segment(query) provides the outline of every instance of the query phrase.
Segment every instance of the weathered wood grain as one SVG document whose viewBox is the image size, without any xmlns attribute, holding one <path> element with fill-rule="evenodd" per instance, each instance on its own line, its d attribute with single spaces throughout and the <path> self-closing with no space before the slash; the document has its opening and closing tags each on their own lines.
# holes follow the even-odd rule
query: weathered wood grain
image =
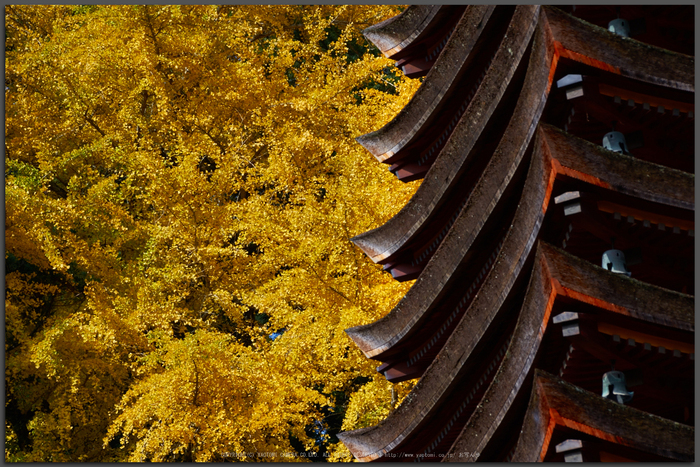
<svg viewBox="0 0 700 467">
<path fill-rule="evenodd" d="M 433 22 L 436 16 L 444 6 L 438 5 L 411 5 L 400 14 L 363 30 L 363 35 L 373 43 L 388 58 L 393 58 L 402 51 L 406 49 L 423 35 Z"/>
<path fill-rule="evenodd" d="M 465 71 L 467 66 L 474 61 L 476 52 L 473 48 L 496 7 L 492 6 L 469 6 L 463 16 L 442 53 L 442 57 L 435 63 L 430 72 L 430 78 L 427 77 L 406 106 L 388 123 L 380 129 L 357 138 L 357 142 L 375 156 L 380 162 L 395 154 L 424 132 L 433 113 L 437 108 L 445 104 L 445 96 L 455 87 L 455 82 Z"/>
<path fill-rule="evenodd" d="M 694 461 L 694 428 L 689 426 L 667 420 L 606 399 L 577 387 L 541 370 L 535 370 L 532 392 L 528 409 L 512 462 L 534 462 L 541 461 L 548 450 L 551 431 L 560 427 L 581 431 L 608 441 L 677 461 L 688 462 Z"/>
<path fill-rule="evenodd" d="M 434 209 L 443 202 L 443 198 L 458 183 L 457 176 L 466 159 L 477 157 L 471 152 L 474 145 L 493 114 L 518 66 L 536 26 L 538 7 L 519 6 L 498 52 L 474 98 L 418 190 L 403 209 L 382 226 L 355 237 L 351 240 L 366 253 L 373 261 L 378 262 L 388 257 L 416 235 L 425 225 Z"/>
<path fill-rule="evenodd" d="M 543 46 L 538 46 L 537 59 L 532 62 L 514 114 L 506 131 L 507 136 L 502 140 L 467 203 L 435 254 L 413 287 L 392 311 L 386 316 L 372 324 L 351 328 L 346 331 L 364 353 L 371 358 L 389 349 L 407 336 L 413 326 L 417 325 L 439 301 L 440 294 L 470 249 L 480 247 L 472 244 L 511 181 L 523 158 L 542 111 L 544 102 L 543 95 L 547 87 L 547 53 Z"/>
<path fill-rule="evenodd" d="M 560 44 L 559 53 L 560 55 L 635 79 L 675 89 L 694 92 L 694 58 L 689 56 L 648 45 L 630 38 L 620 36 L 569 15 L 555 7 L 545 6 L 544 9 L 553 40 Z"/>
<path fill-rule="evenodd" d="M 500 332 L 491 325 L 521 273 L 533 247 L 545 212 L 542 207 L 545 197 L 547 181 L 550 172 L 543 157 L 533 157 L 524 190 L 513 222 L 494 266 L 481 289 L 439 355 L 404 402 L 380 424 L 366 429 L 343 433 L 337 435 L 360 460 L 373 460 L 385 454 L 417 434 L 417 430 L 422 422 L 438 409 L 440 403 L 458 380 L 468 358 L 480 360 L 473 350 L 486 333 Z M 468 234 L 475 220 L 487 216 L 493 209 L 494 201 L 505 188 L 502 184 L 502 174 L 515 169 L 520 161 L 513 161 L 513 152 L 525 152 L 535 128 L 533 124 L 538 120 L 537 106 L 529 106 L 528 99 L 540 99 L 547 80 L 547 73 L 531 75 L 532 92 L 522 94 L 522 103 L 512 120 L 513 127 L 512 138 L 503 141 L 485 172 L 482 181 L 483 191 L 479 190 L 460 217 L 436 255 L 435 267 L 442 267 L 449 258 L 462 256 L 461 250 L 468 241 Z M 430 273 L 423 273 L 424 281 L 436 280 L 436 288 L 426 288 L 421 291 L 432 296 L 442 289 L 452 270 L 433 278 Z M 533 60 L 537 65 L 531 68 L 536 71 L 544 69 L 538 61 L 547 59 L 546 51 L 540 50 Z M 531 111 L 530 119 L 524 117 Z M 417 301 L 407 300 L 408 305 Z"/>
<path fill-rule="evenodd" d="M 564 170 L 573 169 L 566 174 L 587 181 L 593 178 L 604 181 L 611 190 L 657 203 L 694 211 L 694 175 L 681 171 L 637 159 L 633 157 L 605 150 L 602 146 L 591 143 L 566 133 L 550 125 L 541 124 L 544 140 L 552 157 L 557 160 Z"/>
<path fill-rule="evenodd" d="M 694 298 L 686 295 L 641 283 L 625 276 L 612 273 L 545 243 L 538 245 L 537 257 L 527 293 L 520 311 L 513 339 L 495 378 L 484 395 L 478 408 L 453 445 L 445 459 L 453 461 L 469 461 L 477 459 L 460 457 L 459 453 L 482 452 L 505 417 L 522 386 L 533 369 L 533 363 L 551 319 L 550 313 L 557 299 L 569 297 L 575 300 L 590 299 L 587 303 L 601 306 L 601 313 L 616 313 L 622 316 L 640 319 L 650 324 L 660 324 L 684 331 L 694 331 Z"/>
<path fill-rule="evenodd" d="M 479 406 L 451 448 L 449 453 L 480 452 L 486 448 L 516 399 L 534 372 L 535 386 L 513 461 L 537 461 L 546 454 L 552 429 L 567 427 L 636 449 L 675 460 L 694 460 L 693 429 L 604 399 L 534 369 L 533 363 L 549 321 L 549 311 L 558 298 L 583 301 L 608 312 L 685 332 L 694 332 L 694 298 L 609 272 L 543 243 L 538 249 L 533 273 L 510 348 Z M 446 343 L 405 402 L 378 425 L 337 435 L 360 461 L 375 460 L 422 437 L 421 430 L 451 396 L 465 369 L 480 357 L 473 350 L 499 331 L 493 326 L 517 278 L 527 278 L 524 266 L 532 258 L 534 246 L 550 200 L 555 179 L 577 179 L 603 189 L 677 209 L 694 210 L 694 175 L 617 154 L 562 132 L 552 126 L 540 124 L 525 185 L 516 214 L 492 271 Z M 527 27 L 536 29 L 526 80 L 509 126 L 455 223 L 413 287 L 389 315 L 372 324 L 346 330 L 367 357 L 375 357 L 408 340 L 444 296 L 452 292 L 453 275 L 471 249 L 480 247 L 473 241 L 494 210 L 523 159 L 547 98 L 559 59 L 564 58 L 642 82 L 686 92 L 694 92 L 694 59 L 612 34 L 550 7 L 543 7 Z M 426 177 L 423 185 L 405 208 L 383 226 L 353 239 L 376 263 L 390 257 L 430 223 L 432 214 L 459 181 L 458 172 L 490 118 L 502 117 L 491 114 L 504 89 L 496 82 L 518 66 L 505 55 L 525 48 L 515 36 L 527 26 L 522 23 L 507 34 L 494 63 L 474 100 Z M 425 80 L 441 84 L 441 73 L 434 69 Z M 473 460 L 453 456 L 452 461 Z"/>
</svg>

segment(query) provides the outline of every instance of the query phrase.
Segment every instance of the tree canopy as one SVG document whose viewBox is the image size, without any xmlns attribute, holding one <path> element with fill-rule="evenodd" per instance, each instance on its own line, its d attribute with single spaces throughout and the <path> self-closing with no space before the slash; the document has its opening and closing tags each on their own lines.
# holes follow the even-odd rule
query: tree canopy
<svg viewBox="0 0 700 467">
<path fill-rule="evenodd" d="M 408 101 L 420 83 L 405 78 L 360 35 L 363 28 L 399 13 L 398 6 L 6 6 L 5 145 L 6 237 L 6 461 L 196 461 L 253 460 L 350 460 L 334 434 L 341 430 L 374 424 L 392 409 L 392 395 L 405 396 L 410 383 L 391 386 L 343 333 L 344 328 L 374 321 L 390 310 L 411 284 L 398 284 L 350 243 L 349 238 L 384 223 L 404 205 L 418 185 L 400 183 L 353 139 L 386 124 Z M 290 453 L 288 458 L 263 457 L 266 453 Z"/>
</svg>

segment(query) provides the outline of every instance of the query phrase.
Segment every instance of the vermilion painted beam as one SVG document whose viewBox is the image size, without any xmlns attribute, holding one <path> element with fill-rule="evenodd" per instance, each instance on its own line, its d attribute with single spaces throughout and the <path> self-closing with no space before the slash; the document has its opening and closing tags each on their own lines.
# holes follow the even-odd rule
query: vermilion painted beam
<svg viewBox="0 0 700 467">
<path fill-rule="evenodd" d="M 533 167 L 539 165 L 539 171 L 531 169 L 519 208 L 496 264 L 464 316 L 409 398 L 378 426 L 338 435 L 360 460 L 379 459 L 433 433 L 421 433 L 421 426 L 427 426 L 447 401 L 453 402 L 453 390 L 478 356 L 472 353 L 476 346 L 492 337 L 496 326 L 492 326 L 525 262 L 532 258 L 530 254 L 557 180 L 576 178 L 593 183 L 599 188 L 642 197 L 647 200 L 690 209 L 694 207 L 685 179 L 673 171 L 653 173 L 662 184 L 657 187 L 647 179 L 633 179 L 647 167 L 638 161 L 601 156 L 602 149 L 566 136 L 548 139 L 544 127 L 534 150 L 541 152 L 532 158 Z M 560 57 L 648 83 L 692 92 L 694 88 L 693 63 L 686 57 L 673 56 L 597 30 L 560 12 L 546 7 L 540 18 L 540 49 L 533 47 L 531 61 L 545 55 L 547 64 L 536 69 L 545 73 L 544 87 L 527 112 L 541 111 Z M 392 349 L 427 320 L 439 297 L 451 290 L 451 277 L 473 240 L 463 237 L 483 215 L 487 221 L 497 205 L 495 201 L 481 205 L 488 191 L 497 185 L 494 170 L 513 175 L 516 164 L 508 167 L 504 154 L 497 149 L 480 179 L 479 196 L 471 197 L 430 264 L 398 308 L 374 325 L 348 331 L 369 357 Z M 631 280 L 619 277 L 609 282 L 610 273 L 604 271 L 608 286 L 624 279 L 622 290 L 609 289 L 595 282 L 596 275 L 586 275 L 582 284 L 571 285 L 571 276 L 551 273 L 550 289 L 543 306 L 550 311 L 557 297 L 580 301 L 608 312 L 669 326 L 684 326 L 688 324 L 678 307 L 664 308 L 663 303 L 678 301 L 678 294 L 647 302 L 653 307 L 647 312 L 636 304 L 638 297 L 626 291 Z M 484 396 L 472 427 L 480 431 L 474 438 L 487 444 L 490 439 L 489 430 L 498 428 L 500 421 L 491 416 L 509 404 L 491 403 L 498 394 L 489 393 Z M 438 204 L 418 199 L 411 206 L 408 226 L 415 228 L 408 237 L 401 229 L 391 240 L 396 252 L 425 224 Z M 505 358 L 498 375 L 499 386 L 513 389 L 503 395 L 510 403 L 517 393 L 516 384 L 504 383 L 504 371 L 514 367 L 514 378 L 527 379 L 530 369 L 510 365 L 511 359 Z M 502 149 L 528 142 L 538 118 L 524 131 L 516 125 L 506 131 Z M 556 411 L 544 431 L 551 435 L 558 425 L 569 420 Z M 386 245 L 367 244 L 379 260 L 391 258 Z M 582 165 L 573 164 L 563 147 L 580 149 L 575 156 Z M 537 337 L 545 333 L 548 320 L 535 320 L 532 326 L 538 326 Z M 532 88 L 541 86 L 539 79 L 530 87 L 524 86 L 521 99 L 526 100 Z M 439 181 L 438 158 L 423 185 L 434 175 Z M 583 430 L 590 435 L 604 433 L 596 428 Z M 553 270 L 558 266 L 548 260 L 546 267 Z M 570 426 L 589 426 L 573 420 Z M 413 216 L 421 217 L 423 224 L 416 223 Z"/>
<path fill-rule="evenodd" d="M 531 462 L 542 461 L 551 449 L 550 442 L 554 430 L 566 428 L 615 444 L 671 460 L 691 463 L 694 459 L 694 429 L 689 426 L 669 421 L 611 401 L 567 383 L 552 375 L 536 370 L 531 399 L 517 447 L 512 462 Z"/>
<path fill-rule="evenodd" d="M 627 320 L 627 327 L 634 327 L 633 320 L 639 320 L 647 323 L 651 326 L 665 325 L 690 334 L 694 328 L 694 305 L 692 297 L 659 288 L 642 285 L 626 277 L 611 273 L 580 259 L 567 254 L 543 242 L 538 249 L 533 273 L 520 312 L 513 339 L 498 372 L 498 381 L 491 384 L 484 395 L 478 409 L 472 416 L 449 451 L 446 459 L 452 461 L 469 461 L 458 455 L 465 452 L 482 452 L 488 447 L 495 432 L 505 418 L 528 376 L 534 370 L 533 366 L 544 336 L 551 322 L 551 312 L 557 300 L 572 299 L 597 307 L 602 315 L 617 315 L 617 319 Z M 604 351 L 603 359 L 617 358 L 620 363 L 625 363 L 624 358 L 599 345 L 595 348 Z M 581 335 L 579 339 L 586 339 L 587 335 Z M 585 344 L 595 345 L 594 341 Z"/>
<path fill-rule="evenodd" d="M 657 107 L 661 106 L 668 110 L 677 109 L 682 113 L 694 112 L 694 103 L 689 103 L 668 99 L 662 97 L 639 93 L 630 90 L 609 85 L 605 83 L 598 84 L 600 94 L 611 97 L 620 97 L 623 101 L 632 100 L 638 103 L 646 103 L 653 107 Z"/>
</svg>

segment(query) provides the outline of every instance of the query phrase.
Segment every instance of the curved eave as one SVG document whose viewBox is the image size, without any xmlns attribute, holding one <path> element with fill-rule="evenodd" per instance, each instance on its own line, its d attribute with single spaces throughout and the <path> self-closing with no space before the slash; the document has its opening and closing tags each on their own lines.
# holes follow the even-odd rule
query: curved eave
<svg viewBox="0 0 700 467">
<path fill-rule="evenodd" d="M 547 205 L 546 190 L 547 180 L 550 170 L 541 154 L 535 154 L 532 158 L 524 190 L 510 230 L 493 268 L 488 275 L 483 285 L 438 356 L 403 403 L 384 420 L 374 427 L 338 434 L 341 440 L 360 461 L 369 461 L 379 458 L 417 434 L 420 425 L 436 411 L 450 387 L 458 381 L 467 360 L 474 361 L 480 358 L 472 353 L 474 349 L 487 332 L 497 332 L 491 325 L 521 273 L 534 245 Z"/>
<path fill-rule="evenodd" d="M 634 18 L 635 24 L 630 31 L 631 36 L 642 42 L 689 55 L 694 55 L 694 40 L 695 10 L 692 4 L 679 5 L 675 3 L 663 5 L 659 3 L 655 5 L 633 4 L 623 4 L 614 6 L 604 5 L 577 5 L 573 8 L 569 7 L 559 7 L 571 12 L 576 17 L 606 29 L 614 11 L 619 18 Z M 666 25 L 674 24 L 673 30 L 664 30 Z"/>
<path fill-rule="evenodd" d="M 685 462 L 694 462 L 694 428 L 689 426 L 667 420 L 608 400 L 566 382 L 548 373 L 536 369 L 531 397 L 524 423 L 512 462 L 533 462 L 542 461 L 547 453 L 552 430 L 560 427 L 588 434 L 604 440 L 669 459 Z"/>
<path fill-rule="evenodd" d="M 356 138 L 357 142 L 370 152 L 381 162 L 396 154 L 424 128 L 434 109 L 438 107 L 471 54 L 474 46 L 480 36 L 484 27 L 496 6 L 469 6 L 463 16 L 442 53 L 442 57 L 432 68 L 429 76 L 419 88 L 406 106 L 386 125 L 380 129 Z"/>
<path fill-rule="evenodd" d="M 521 201 L 510 231 L 495 266 L 478 295 L 434 362 L 428 369 L 405 403 L 377 426 L 353 432 L 343 433 L 340 438 L 360 460 L 371 460 L 381 457 L 403 442 L 416 435 L 416 430 L 432 413 L 469 358 L 479 358 L 470 353 L 484 336 L 526 259 L 536 237 L 550 198 L 549 181 L 557 175 L 554 160 L 548 154 L 542 130 L 535 144 L 536 150 Z M 606 310 L 652 323 L 692 332 L 694 328 L 694 302 L 693 297 L 642 283 L 633 279 L 610 273 L 594 265 L 545 245 L 546 259 L 550 289 L 538 298 L 551 311 L 551 302 L 558 296 L 565 296 Z M 522 357 L 517 363 L 526 365 L 511 371 L 516 383 L 507 385 L 506 375 L 498 375 L 499 382 L 493 391 L 503 388 L 517 388 L 527 375 L 537 349 L 531 348 L 532 352 L 519 353 L 511 350 L 508 354 Z M 532 323 L 534 328 L 523 333 L 525 339 L 537 336 L 538 343 L 544 333 L 548 319 Z M 509 405 L 501 401 L 490 406 L 495 414 L 502 410 L 507 411 Z M 477 419 L 483 419 L 482 424 L 492 420 L 481 410 Z M 497 426 L 479 426 L 485 433 L 492 433 Z M 498 394 L 485 395 L 483 400 L 498 400 Z M 480 452 L 469 447 L 458 452 Z M 482 437 L 479 441 L 487 442 L 488 438 Z"/>
<path fill-rule="evenodd" d="M 467 203 L 435 254 L 417 281 L 395 308 L 383 318 L 370 324 L 345 330 L 368 358 L 373 358 L 400 342 L 435 304 L 442 289 L 472 246 L 473 242 L 511 181 L 527 149 L 544 106 L 543 93 L 547 91 L 548 61 L 552 59 L 547 52 L 541 34 L 536 38 L 524 86 L 504 138 L 500 143 Z"/>
<path fill-rule="evenodd" d="M 694 58 L 639 42 L 633 39 L 620 36 L 574 17 L 554 7 L 546 6 L 542 8 L 546 15 L 554 46 L 559 56 L 567 58 L 638 80 L 680 90 L 694 92 Z"/>
<path fill-rule="evenodd" d="M 400 14 L 363 30 L 363 35 L 375 45 L 387 58 L 392 58 L 403 50 L 410 46 L 417 39 L 428 29 L 441 8 L 446 8 L 440 5 L 411 5 Z"/>
<path fill-rule="evenodd" d="M 556 161 L 558 172 L 587 182 L 605 188 L 653 202 L 694 211 L 694 175 L 681 171 L 606 150 L 602 147 L 566 133 L 548 124 L 540 124 L 549 153 Z"/>
<path fill-rule="evenodd" d="M 549 71 L 550 85 L 555 73 L 557 61 L 562 57 L 635 79 L 679 90 L 694 92 L 694 58 L 647 45 L 631 39 L 618 36 L 598 27 L 589 24 L 552 7 L 543 7 L 540 21 L 545 25 L 549 48 L 555 57 Z M 420 188 L 404 208 L 385 224 L 355 237 L 352 241 L 375 262 L 380 262 L 398 251 L 421 230 L 432 211 L 440 202 L 452 180 L 448 177 L 434 179 L 433 175 L 444 175 L 444 165 L 453 165 L 460 163 L 454 160 L 455 143 L 464 144 L 464 139 L 455 136 L 462 126 L 458 126 L 445 147 L 441 152 Z M 470 107 L 467 111 L 479 112 L 484 102 Z M 474 117 L 465 115 L 460 123 L 468 121 L 471 125 Z M 479 100 L 480 92 L 474 99 Z"/>
<path fill-rule="evenodd" d="M 425 224 L 435 207 L 441 203 L 444 196 L 457 181 L 456 176 L 471 153 L 474 145 L 493 114 L 518 66 L 526 50 L 537 23 L 538 7 L 526 6 L 518 6 L 506 36 L 474 98 L 418 190 L 403 209 L 382 226 L 355 237 L 351 240 L 375 262 L 382 261 L 397 251 L 408 241 L 414 237 Z"/>
<path fill-rule="evenodd" d="M 641 283 L 632 279 L 611 273 L 545 243 L 540 243 L 532 277 L 522 306 L 512 341 L 496 377 L 497 382 L 491 384 L 482 398 L 478 411 L 471 417 L 444 459 L 456 461 L 465 460 L 458 454 L 465 452 L 482 452 L 510 409 L 512 403 L 532 370 L 532 366 L 550 320 L 550 315 L 557 299 L 568 297 L 595 306 L 603 312 L 608 312 L 639 319 L 655 325 L 662 325 L 685 331 L 694 331 L 694 297 Z"/>
<path fill-rule="evenodd" d="M 544 128 L 537 141 L 526 183 L 516 215 L 496 263 L 479 292 L 440 353 L 402 405 L 376 426 L 339 434 L 340 438 L 360 461 L 376 460 L 419 435 L 420 428 L 437 410 L 460 376 L 467 363 L 479 357 L 472 351 L 487 334 L 495 332 L 491 325 L 530 254 L 550 198 L 552 185 L 558 175 L 576 178 L 588 175 L 585 168 L 576 175 L 574 162 L 561 163 L 566 157 L 560 152 L 558 160 L 552 150 L 545 156 Z M 547 18 L 539 24 L 546 26 L 548 57 L 555 56 L 552 65 L 545 68 L 551 85 L 558 59 L 566 58 L 646 82 L 686 91 L 694 92 L 693 59 L 622 38 L 580 21 L 558 10 L 547 7 L 541 13 Z M 562 423 L 570 428 L 586 426 L 603 435 L 641 450 L 680 460 L 692 460 L 693 436 L 688 437 L 687 427 L 590 395 L 593 399 L 587 399 L 580 389 L 557 380 L 560 385 L 573 387 L 573 391 L 552 392 L 551 400 L 564 400 L 561 407 L 548 401 L 549 407 L 541 413 L 528 413 L 514 460 L 540 460 L 523 457 L 534 451 L 521 444 L 541 441 L 537 454 L 541 454 L 550 420 L 545 415 L 556 413 L 561 415 L 551 423 Z M 554 295 L 566 295 L 577 300 L 591 299 L 594 306 L 614 305 L 605 309 L 666 326 L 693 331 L 692 297 L 668 291 L 615 275 L 569 256 L 560 264 L 553 260 L 546 266 L 560 277 L 550 281 L 548 300 Z M 474 208 L 482 198 L 472 196 L 433 259 L 399 306 L 375 327 L 375 335 L 368 331 L 373 325 L 347 330 L 367 356 L 378 355 L 394 329 L 414 326 L 442 292 L 458 263 L 442 266 L 454 256 L 463 259 L 465 251 L 452 250 L 458 243 L 453 238 L 470 243 L 459 235 L 468 231 L 467 214 L 490 213 L 495 205 Z M 688 186 L 680 190 L 682 196 L 661 190 L 652 193 L 631 178 L 635 173 L 615 173 L 621 179 L 605 181 L 610 168 L 602 168 L 597 179 L 606 183 L 605 189 L 624 191 L 634 196 L 656 196 L 655 202 L 687 205 Z M 424 222 L 435 205 L 428 199 L 403 210 L 408 221 L 404 227 L 409 230 L 413 222 Z M 598 418 L 613 406 L 628 423 L 615 420 L 608 424 Z M 368 243 L 365 252 L 379 262 L 382 251 L 387 251 L 386 245 Z M 681 446 L 670 454 L 658 445 L 678 435 Z M 649 432 L 658 434 L 658 439 L 646 440 L 647 433 L 637 434 L 639 426 L 649 426 Z M 543 397 L 532 397 L 530 409 L 544 408 Z M 576 274 L 575 265 L 593 270 L 592 274 Z M 537 332 L 543 335 L 548 318 L 539 320 Z M 486 179 L 497 159 L 495 155 L 479 183 Z M 539 97 L 542 105 L 549 89 L 547 85 Z M 669 309 L 660 311 L 659 304 L 670 300 Z M 530 371 L 529 367 L 514 372 L 520 377 Z M 587 412 L 576 408 L 589 405 L 597 409 Z M 539 415 L 540 426 L 532 428 L 533 419 Z M 500 381 L 498 385 L 510 389 L 515 386 Z M 403 236 L 407 230 L 399 229 L 394 238 Z M 395 230 L 403 224 L 395 223 L 387 231 Z M 402 307 L 415 307 L 407 313 Z M 536 373 L 536 381 L 541 381 L 541 374 Z M 432 170 L 423 185 L 430 181 Z M 399 246 L 409 238 L 404 236 Z M 415 289 L 413 300 L 408 298 Z M 660 298 L 659 293 L 671 294 Z"/>
<path fill-rule="evenodd" d="M 565 133 L 547 124 L 540 124 L 542 154 L 552 159 L 553 172 L 554 176 L 578 179 L 596 186 L 660 204 L 694 210 L 694 176 L 686 173 L 615 153 Z M 464 226 L 461 232 L 448 235 L 445 241 L 445 247 L 436 254 L 437 258 L 428 265 L 426 277 L 421 277 L 394 310 L 381 319 L 373 323 L 348 329 L 348 333 L 365 355 L 372 358 L 385 352 L 411 334 L 413 330 L 435 305 L 442 287 L 457 267 L 462 257 L 455 252 L 460 251 L 456 245 L 461 242 L 465 255 L 476 235 Z M 493 177 L 514 169 L 495 164 L 499 161 L 495 156 L 493 162 L 485 172 L 477 191 L 487 198 L 495 195 L 480 188 L 490 183 Z M 484 225 L 487 211 L 481 211 L 481 222 L 476 210 L 483 209 L 483 201 L 472 200 L 467 204 L 472 207 L 472 212 L 468 211 L 459 216 L 469 218 L 472 227 Z M 524 139 L 519 148 L 505 145 L 497 153 L 515 154 L 519 151 L 523 151 L 529 139 Z M 523 125 L 526 121 L 516 112 L 514 121 Z M 512 127 L 510 142 L 516 141 L 518 132 Z"/>
<path fill-rule="evenodd" d="M 681 330 L 694 332 L 694 297 L 692 296 L 647 284 L 620 274 L 612 273 L 585 261 L 546 244 L 544 248 L 549 269 L 557 294 L 581 301 L 606 310 L 642 320 L 654 324 L 666 326 Z"/>
</svg>

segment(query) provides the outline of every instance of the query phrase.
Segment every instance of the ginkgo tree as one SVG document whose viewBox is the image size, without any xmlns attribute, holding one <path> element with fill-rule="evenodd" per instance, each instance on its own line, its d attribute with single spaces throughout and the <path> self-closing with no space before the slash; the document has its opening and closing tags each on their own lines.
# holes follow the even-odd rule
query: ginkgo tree
<svg viewBox="0 0 700 467">
<path fill-rule="evenodd" d="M 408 201 L 418 183 L 401 184 L 353 140 L 387 123 L 408 101 L 420 83 L 405 78 L 360 35 L 363 28 L 399 13 L 399 6 L 6 6 L 5 151 L 6 234 L 6 461 L 178 461 L 351 459 L 334 436 L 337 431 L 375 424 L 409 391 L 410 382 L 391 387 L 343 333 L 345 328 L 374 321 L 389 311 L 411 285 L 396 283 L 353 246 L 349 238 L 384 223 Z"/>
</svg>

